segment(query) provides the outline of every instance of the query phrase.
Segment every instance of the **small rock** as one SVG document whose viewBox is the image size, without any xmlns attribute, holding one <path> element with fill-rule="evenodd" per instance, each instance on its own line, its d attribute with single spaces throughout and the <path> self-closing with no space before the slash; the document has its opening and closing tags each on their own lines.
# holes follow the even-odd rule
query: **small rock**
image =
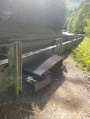
<svg viewBox="0 0 90 119">
<path fill-rule="evenodd" d="M 27 110 L 28 113 L 29 111 L 29 113 L 33 111 L 31 110 Z"/>
<path fill-rule="evenodd" d="M 68 102 L 70 102 L 70 99 L 68 99 Z"/>
<path fill-rule="evenodd" d="M 90 89 L 90 85 L 89 84 L 88 89 Z"/>
<path fill-rule="evenodd" d="M 81 113 L 80 111 L 79 115 L 83 114 Z"/>
</svg>

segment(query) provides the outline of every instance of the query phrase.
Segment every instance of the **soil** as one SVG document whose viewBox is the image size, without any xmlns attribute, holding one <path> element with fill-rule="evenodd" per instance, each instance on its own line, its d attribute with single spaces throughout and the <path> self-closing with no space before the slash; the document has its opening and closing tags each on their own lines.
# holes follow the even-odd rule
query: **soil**
<svg viewBox="0 0 90 119">
<path fill-rule="evenodd" d="M 7 101 L 4 99 L 0 109 L 0 119 L 90 119 L 90 99 L 89 84 L 88 80 L 87 75 L 81 68 L 77 67 L 76 63 L 71 57 L 67 57 L 64 61 L 64 69 L 62 73 L 58 72 L 55 72 L 51 73 L 52 79 L 52 80 L 51 84 L 47 86 L 43 89 L 35 93 L 31 93 L 30 91 L 24 91 L 22 96 L 15 100 L 14 98 L 14 102 L 11 100 Z M 61 68 L 63 68 L 62 66 Z"/>
</svg>

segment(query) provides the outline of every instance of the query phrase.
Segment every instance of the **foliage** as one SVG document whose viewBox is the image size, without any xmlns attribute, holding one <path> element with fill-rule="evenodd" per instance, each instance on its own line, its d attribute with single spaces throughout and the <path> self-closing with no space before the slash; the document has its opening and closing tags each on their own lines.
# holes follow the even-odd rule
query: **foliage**
<svg viewBox="0 0 90 119">
<path fill-rule="evenodd" d="M 21 88 L 18 82 L 16 81 L 21 79 L 21 77 L 17 76 L 19 77 L 15 76 L 12 76 L 14 77 L 10 77 L 10 86 L 14 85 L 16 87 L 20 89 L 21 89 Z"/>
<path fill-rule="evenodd" d="M 21 80 L 20 79 L 19 75 L 18 77 L 15 75 L 13 75 L 13 76 L 9 78 L 9 82 L 4 84 L 3 86 L 4 87 L 0 89 L 0 91 L 1 91 L 9 87 L 15 86 L 16 87 L 20 89 L 22 88 L 20 86 L 17 82 L 17 80 Z"/>
<path fill-rule="evenodd" d="M 72 57 L 73 55 L 73 57 L 82 67 L 84 69 L 87 71 L 90 71 L 90 38 L 85 37 L 83 41 L 75 48 L 71 54 Z"/>
<path fill-rule="evenodd" d="M 72 1 L 74 0 L 67 0 L 67 20 L 64 28 L 67 29 L 67 25 L 70 24 L 70 23 L 72 19 L 72 16 L 73 18 L 76 13 L 80 4 L 80 0 L 78 3 L 76 0 Z M 70 22 L 69 23 L 69 21 L 70 21 Z"/>
<path fill-rule="evenodd" d="M 69 31 L 70 32 L 71 32 L 73 28 L 72 23 L 74 19 L 74 17 L 72 16 L 69 21 L 67 27 Z"/>
<path fill-rule="evenodd" d="M 82 2 L 78 10 L 74 16 L 70 18 L 70 20 L 68 24 L 68 28 L 67 26 L 69 32 L 80 33 L 88 32 L 89 28 L 88 24 L 89 25 L 89 23 L 87 23 L 86 19 L 88 19 L 86 18 L 90 19 L 90 1 L 88 1 L 84 2 L 86 1 Z M 89 35 L 89 33 L 85 33 L 88 35 Z"/>
<path fill-rule="evenodd" d="M 87 25 L 84 30 L 86 33 L 86 37 L 87 35 L 90 39 L 90 18 L 88 19 L 86 19 Z"/>
<path fill-rule="evenodd" d="M 34 82 L 36 82 L 36 80 L 35 80 L 31 77 L 29 75 L 27 79 L 26 77 L 26 81 L 31 84 Z"/>
</svg>

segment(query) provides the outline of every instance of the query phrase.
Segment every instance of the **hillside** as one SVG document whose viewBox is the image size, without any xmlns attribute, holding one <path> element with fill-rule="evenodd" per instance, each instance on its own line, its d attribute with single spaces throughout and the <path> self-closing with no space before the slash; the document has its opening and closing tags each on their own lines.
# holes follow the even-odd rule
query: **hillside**
<svg viewBox="0 0 90 119">
<path fill-rule="evenodd" d="M 86 33 L 86 35 L 90 36 L 90 22 L 89 24 L 90 18 L 90 1 L 87 0 L 87 1 L 81 3 L 80 6 L 76 12 L 77 13 L 75 13 L 71 16 L 70 17 L 67 28 L 69 32 L 78 33 Z"/>
</svg>

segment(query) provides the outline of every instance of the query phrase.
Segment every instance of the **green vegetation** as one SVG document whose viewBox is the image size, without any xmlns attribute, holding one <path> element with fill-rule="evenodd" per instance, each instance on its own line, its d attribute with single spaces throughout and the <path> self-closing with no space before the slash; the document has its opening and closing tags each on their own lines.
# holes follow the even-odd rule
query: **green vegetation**
<svg viewBox="0 0 90 119">
<path fill-rule="evenodd" d="M 67 30 L 72 33 L 81 34 L 85 33 L 87 37 L 85 37 L 83 41 L 72 51 L 71 56 L 77 61 L 79 66 L 81 66 L 84 70 L 89 71 L 90 71 L 90 1 L 88 0 L 84 0 L 79 4 L 81 5 L 75 5 L 77 6 L 77 10 L 75 12 L 75 10 L 71 12 L 71 15 L 70 12 L 68 17 L 69 19 L 68 21 Z M 74 2 L 76 1 L 74 0 L 74 1 L 73 4 L 77 4 L 75 3 Z"/>
<path fill-rule="evenodd" d="M 74 16 L 78 10 L 78 9 L 80 5 L 80 2 L 83 0 L 67 0 L 67 19 L 66 23 L 64 27 L 64 29 L 67 29 L 67 26 L 72 16 Z"/>
<path fill-rule="evenodd" d="M 20 79 L 19 75 L 17 80 L 17 77 L 15 74 L 14 76 L 10 77 L 8 83 L 5 83 L 2 87 L 2 83 L 0 86 L 0 92 L 1 92 L 9 87 L 15 87 L 21 89 L 21 87 L 17 81 L 18 80 L 20 80 Z"/>
<path fill-rule="evenodd" d="M 85 37 L 83 41 L 72 51 L 71 55 L 74 59 L 75 60 L 77 61 L 79 66 L 81 66 L 84 70 L 89 71 L 90 71 L 90 38 Z"/>
<path fill-rule="evenodd" d="M 26 78 L 26 81 L 31 84 L 34 82 L 35 82 L 37 81 L 33 79 L 33 77 L 28 76 L 28 78 Z"/>
<path fill-rule="evenodd" d="M 86 0 L 87 1 L 83 1 L 80 6 L 77 12 L 72 16 L 71 17 L 68 24 L 67 28 L 69 32 L 78 33 L 85 33 L 86 31 L 86 34 L 89 38 L 90 36 L 89 37 L 90 33 L 90 22 L 89 24 L 90 18 L 90 1 Z"/>
<path fill-rule="evenodd" d="M 87 35 L 90 39 L 90 18 L 88 19 L 86 19 L 87 25 L 84 30 L 86 33 L 86 37 Z"/>
</svg>

